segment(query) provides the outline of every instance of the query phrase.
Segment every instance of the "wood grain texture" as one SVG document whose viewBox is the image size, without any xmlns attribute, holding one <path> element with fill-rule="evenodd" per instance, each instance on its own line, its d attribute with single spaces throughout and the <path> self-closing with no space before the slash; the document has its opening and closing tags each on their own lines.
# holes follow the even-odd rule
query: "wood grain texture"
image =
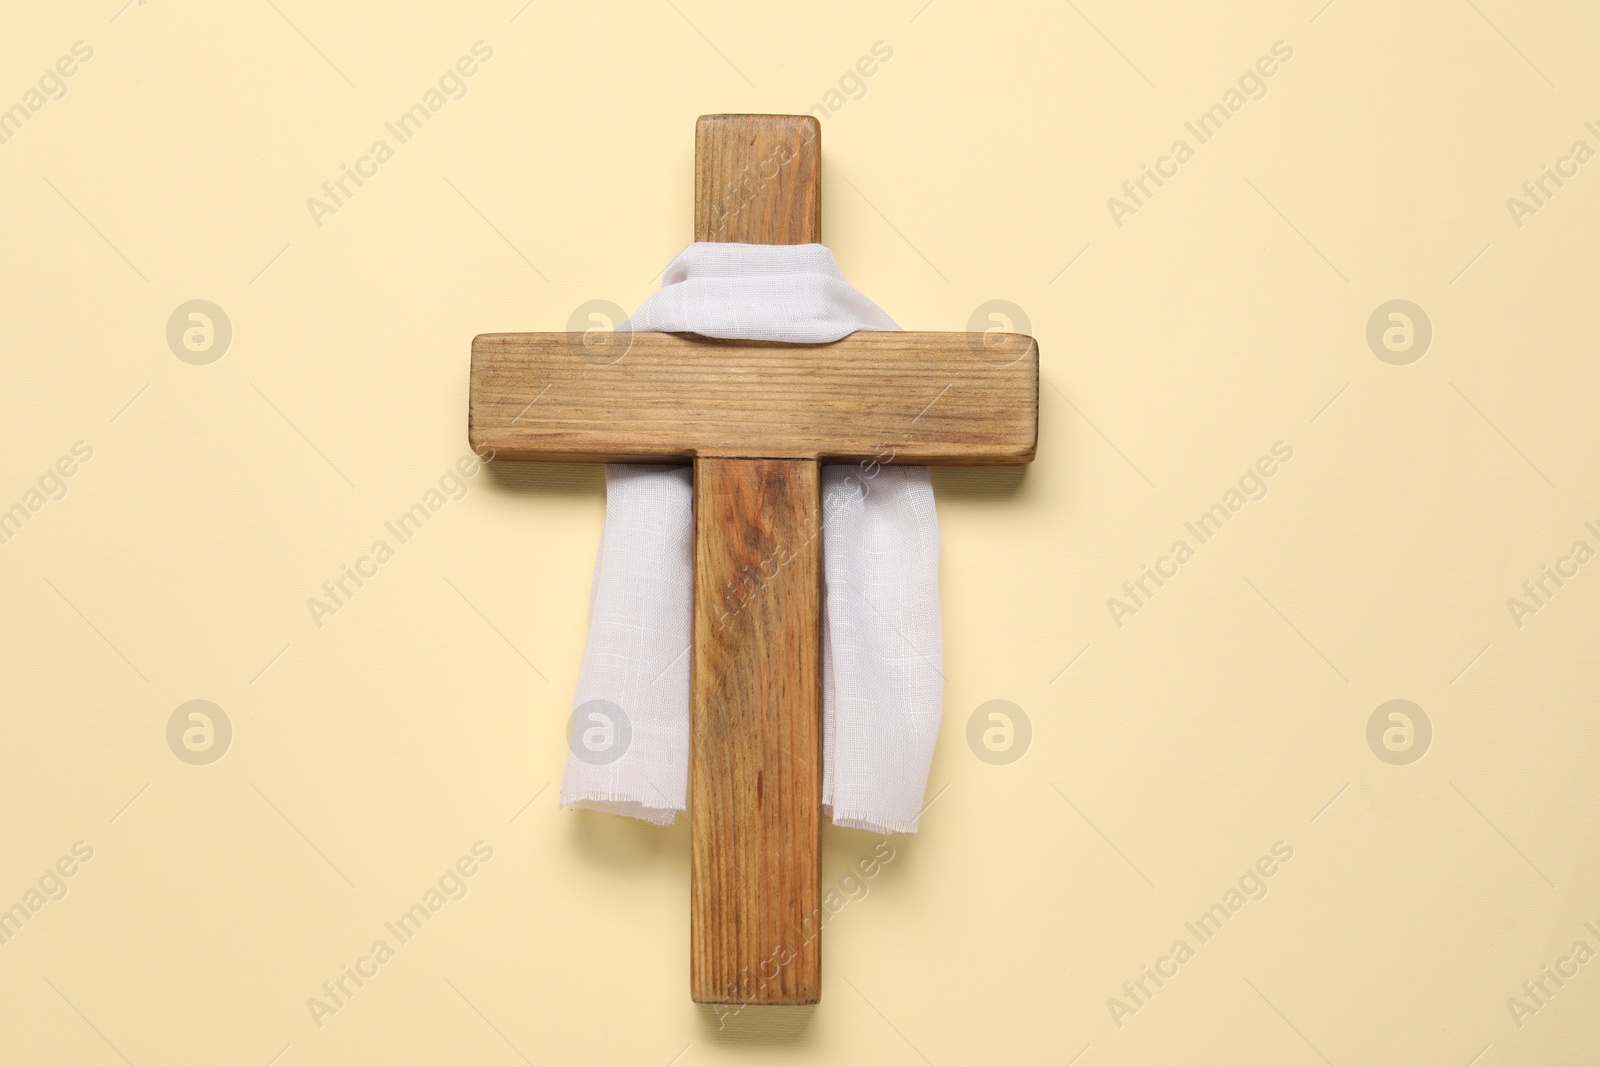
<svg viewBox="0 0 1600 1067">
<path fill-rule="evenodd" d="M 832 344 L 806 345 L 714 340 L 695 336 L 651 333 L 599 335 L 627 346 L 623 355 L 615 348 L 585 347 L 584 334 L 484 334 L 473 341 L 469 438 L 479 453 L 508 459 L 650 461 L 717 455 L 855 460 L 892 455 L 902 464 L 1024 464 L 1034 457 L 1037 436 L 1038 350 L 1032 338 L 1011 334 L 859 332 Z"/>
<path fill-rule="evenodd" d="M 609 397 L 658 406 L 670 382 L 672 418 L 691 438 L 652 421 L 630 427 L 630 433 L 694 447 L 695 463 L 695 602 L 691 694 L 690 814 L 694 832 L 691 866 L 691 995 L 696 1002 L 806 1005 L 820 999 L 821 627 L 820 469 L 815 459 L 774 460 L 709 457 L 783 455 L 763 429 L 780 407 L 760 368 L 779 370 L 797 351 L 762 345 L 746 363 L 726 343 L 678 338 L 662 347 L 637 342 L 669 335 L 641 335 L 628 339 L 629 387 L 611 377 Z M 812 116 L 702 115 L 696 126 L 695 240 L 775 244 L 820 242 L 820 126 Z"/>
<path fill-rule="evenodd" d="M 696 126 L 695 205 L 695 241 L 785 244 L 815 243 L 821 241 L 821 157 L 820 122 L 812 116 L 730 114 L 700 116 Z"/>
<path fill-rule="evenodd" d="M 695 576 L 691 698 L 690 814 L 693 821 L 691 907 L 691 992 L 699 1003 L 813 1004 L 820 996 L 821 614 L 820 466 L 812 461 L 708 458 L 695 461 Z"/>
</svg>

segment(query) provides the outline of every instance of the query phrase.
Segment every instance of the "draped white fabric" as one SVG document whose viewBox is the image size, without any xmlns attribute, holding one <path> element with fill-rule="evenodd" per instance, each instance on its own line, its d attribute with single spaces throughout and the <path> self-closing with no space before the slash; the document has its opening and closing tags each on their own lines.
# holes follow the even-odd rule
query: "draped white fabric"
<svg viewBox="0 0 1600 1067">
<path fill-rule="evenodd" d="M 942 640 L 937 579 L 939 539 L 932 489 L 926 467 L 897 466 L 887 451 L 879 461 L 823 467 L 823 554 L 824 808 L 837 824 L 884 832 L 916 830 L 943 708 Z M 613 464 L 606 467 L 607 512 L 592 590 L 589 631 L 574 704 L 573 734 L 562 787 L 561 805 L 604 810 L 665 824 L 686 807 L 689 728 L 689 649 L 692 629 L 693 505 L 691 467 Z M 622 329 L 698 333 L 711 337 L 803 343 L 830 343 L 858 330 L 899 330 L 883 311 L 848 284 L 826 246 L 693 243 L 663 273 L 663 287 L 642 304 Z"/>
</svg>

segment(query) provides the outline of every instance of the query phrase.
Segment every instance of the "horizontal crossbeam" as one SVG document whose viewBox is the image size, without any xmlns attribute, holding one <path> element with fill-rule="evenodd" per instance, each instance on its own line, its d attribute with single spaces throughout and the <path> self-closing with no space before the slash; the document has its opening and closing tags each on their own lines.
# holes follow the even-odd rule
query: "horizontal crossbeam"
<svg viewBox="0 0 1600 1067">
<path fill-rule="evenodd" d="M 1014 334 L 859 332 L 832 344 L 804 345 L 710 339 L 698 336 L 640 332 L 632 334 L 532 333 L 479 335 L 472 344 L 469 438 L 478 453 L 508 460 L 658 462 L 697 457 L 757 457 L 952 465 L 1028 463 L 1034 456 L 1037 433 L 1038 353 L 1033 338 Z"/>
</svg>

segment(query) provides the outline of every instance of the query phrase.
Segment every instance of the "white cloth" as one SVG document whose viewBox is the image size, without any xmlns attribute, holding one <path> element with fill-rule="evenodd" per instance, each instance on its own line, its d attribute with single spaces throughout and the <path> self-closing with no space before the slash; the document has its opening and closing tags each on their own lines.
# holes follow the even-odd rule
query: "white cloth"
<svg viewBox="0 0 1600 1067">
<path fill-rule="evenodd" d="M 823 467 L 823 562 L 824 808 L 837 824 L 888 833 L 916 830 L 942 713 L 942 639 L 937 578 L 939 543 L 932 488 L 926 467 L 895 466 L 887 453 L 881 461 Z M 607 515 L 592 589 L 589 632 L 574 704 L 573 730 L 560 804 L 620 813 L 665 825 L 686 807 L 689 729 L 689 649 L 692 631 L 693 540 L 692 469 L 683 466 L 607 465 Z M 826 246 L 695 243 L 674 259 L 663 274 L 663 284 L 620 329 L 699 333 L 713 337 L 805 343 L 830 343 L 859 329 L 899 330 L 893 320 L 846 281 Z"/>
</svg>

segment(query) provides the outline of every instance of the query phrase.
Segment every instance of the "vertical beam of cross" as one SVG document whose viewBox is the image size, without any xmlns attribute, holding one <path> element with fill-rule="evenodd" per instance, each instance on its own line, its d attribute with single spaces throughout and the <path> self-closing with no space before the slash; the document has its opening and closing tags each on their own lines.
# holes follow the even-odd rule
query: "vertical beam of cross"
<svg viewBox="0 0 1600 1067">
<path fill-rule="evenodd" d="M 693 823 L 691 906 L 691 987 L 693 1000 L 709 1003 L 814 1004 L 820 995 L 821 645 L 821 556 L 820 467 L 816 460 L 700 456 L 695 459 L 695 574 L 691 717 L 690 815 Z M 820 242 L 820 127 L 810 116 L 721 115 L 700 117 L 696 130 L 695 235 L 699 241 L 788 244 Z"/>
</svg>

